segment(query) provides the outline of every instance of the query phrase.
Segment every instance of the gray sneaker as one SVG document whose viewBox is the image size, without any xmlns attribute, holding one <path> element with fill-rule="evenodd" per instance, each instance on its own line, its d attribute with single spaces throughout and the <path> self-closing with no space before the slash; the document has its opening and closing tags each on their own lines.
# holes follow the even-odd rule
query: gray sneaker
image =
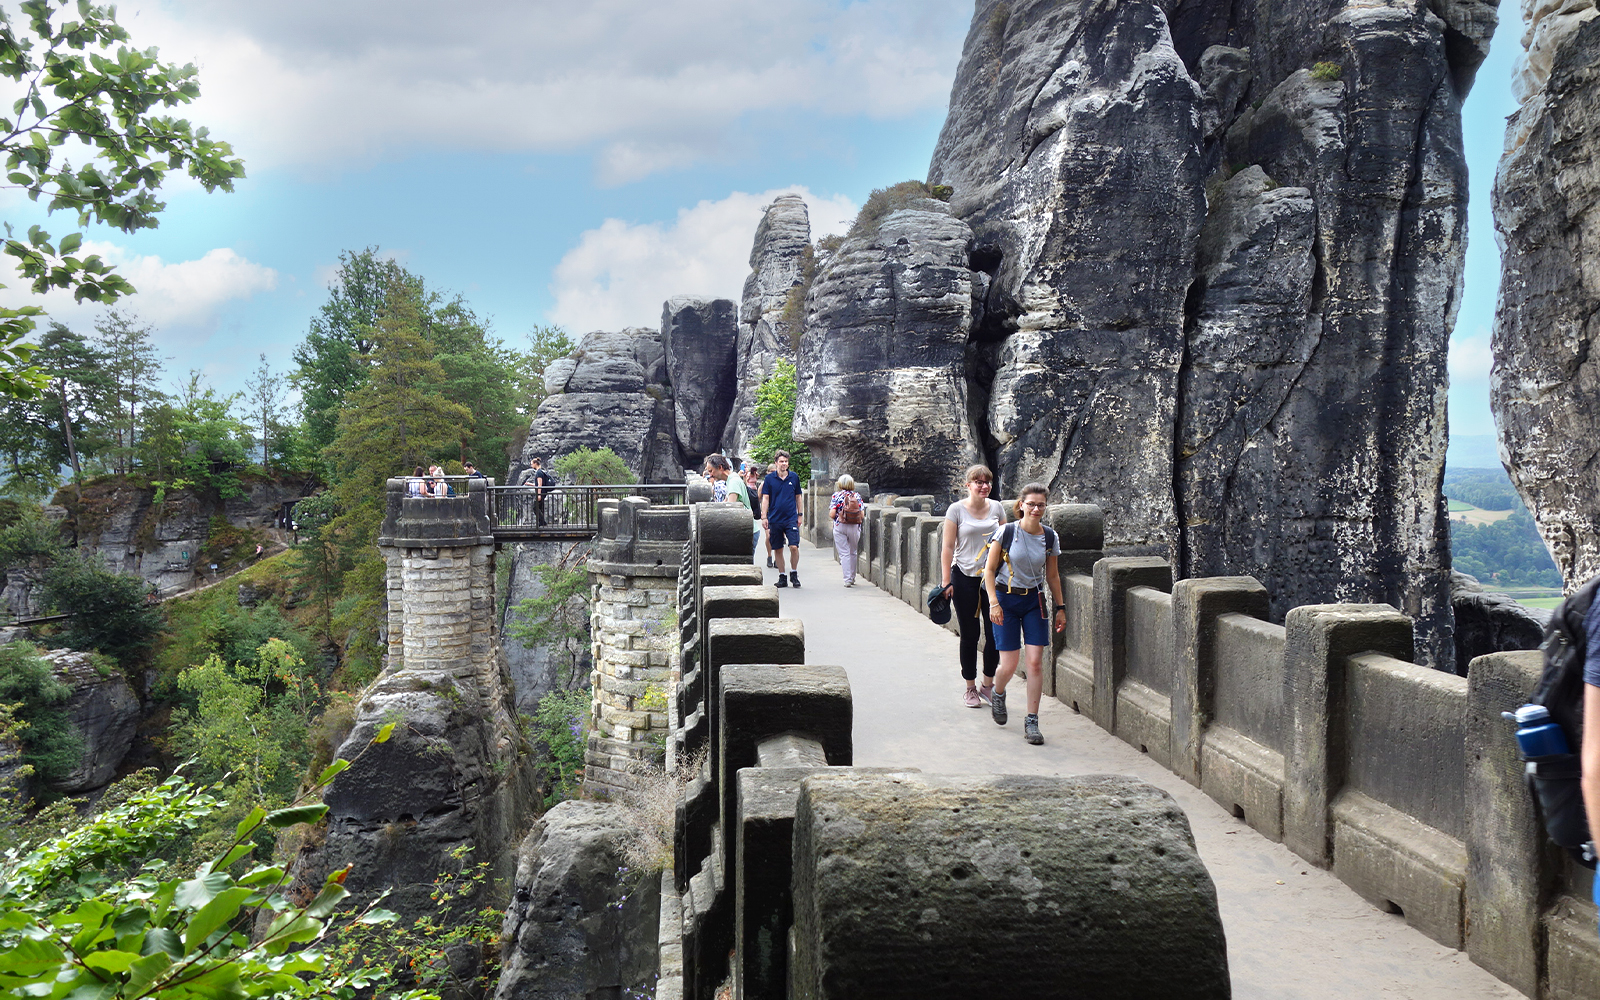
<svg viewBox="0 0 1600 1000">
<path fill-rule="evenodd" d="M 991 716 L 997 725 L 1006 725 L 1008 718 L 1006 704 L 1006 696 L 1003 691 L 995 690 L 990 697 Z"/>
<path fill-rule="evenodd" d="M 1037 715 L 1030 714 L 1025 717 L 1024 732 L 1026 742 L 1033 745 L 1042 745 L 1044 741 L 1039 728 Z"/>
</svg>

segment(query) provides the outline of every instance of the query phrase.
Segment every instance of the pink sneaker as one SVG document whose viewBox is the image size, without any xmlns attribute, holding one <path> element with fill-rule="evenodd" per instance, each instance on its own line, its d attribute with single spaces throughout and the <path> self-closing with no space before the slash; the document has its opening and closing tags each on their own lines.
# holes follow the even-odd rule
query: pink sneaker
<svg viewBox="0 0 1600 1000">
<path fill-rule="evenodd" d="M 983 704 L 990 704 L 992 700 L 992 695 L 994 688 L 993 684 L 985 684 L 978 688 L 978 697 Z"/>
<path fill-rule="evenodd" d="M 966 707 L 975 709 L 981 707 L 982 703 L 980 699 L 978 691 L 974 688 L 967 688 L 964 697 L 964 703 Z"/>
</svg>

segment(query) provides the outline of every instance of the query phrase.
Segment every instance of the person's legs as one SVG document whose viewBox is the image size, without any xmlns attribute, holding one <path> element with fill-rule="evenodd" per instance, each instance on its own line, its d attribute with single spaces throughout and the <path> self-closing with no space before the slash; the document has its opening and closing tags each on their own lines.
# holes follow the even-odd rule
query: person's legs
<svg viewBox="0 0 1600 1000">
<path fill-rule="evenodd" d="M 846 525 L 834 521 L 833 528 L 833 536 L 834 546 L 840 567 L 843 581 L 848 582 L 851 576 L 851 568 L 849 564 L 849 542 Z"/>
<path fill-rule="evenodd" d="M 1043 680 L 1042 664 L 1044 647 L 1030 644 L 1025 647 L 1027 668 L 1026 685 L 1028 714 L 1037 715 L 1041 703 Z"/>
<path fill-rule="evenodd" d="M 1016 672 L 1021 654 L 1023 621 L 1022 616 L 1026 609 L 1027 597 L 1022 598 L 1021 608 L 1015 595 L 1000 593 L 999 603 L 1003 616 L 1002 623 L 994 629 L 997 640 L 999 664 L 990 701 L 992 717 L 997 724 L 1004 725 L 1008 718 L 1006 703 L 1006 687 Z"/>
<path fill-rule="evenodd" d="M 952 570 L 951 576 L 953 609 L 958 626 L 959 640 L 959 658 L 961 674 L 969 689 L 976 689 L 978 643 L 986 622 L 979 622 L 978 615 L 986 612 L 986 595 L 979 580 L 969 577 L 957 570 Z M 990 648 L 985 652 L 986 677 L 992 679 L 995 668 L 987 666 L 989 656 L 997 656 L 991 639 Z M 991 637 L 993 623 L 988 623 Z"/>
<path fill-rule="evenodd" d="M 769 522 L 768 533 L 768 540 L 770 547 L 772 561 L 781 577 L 785 573 L 783 539 L 783 532 L 781 526 Z"/>
</svg>

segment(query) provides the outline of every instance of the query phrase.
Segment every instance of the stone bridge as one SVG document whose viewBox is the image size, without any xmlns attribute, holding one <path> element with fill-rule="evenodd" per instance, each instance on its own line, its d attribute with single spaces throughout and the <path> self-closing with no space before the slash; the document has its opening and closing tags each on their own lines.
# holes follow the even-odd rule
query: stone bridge
<svg viewBox="0 0 1600 1000">
<path fill-rule="evenodd" d="M 1101 557 L 1103 518 L 1097 507 L 1058 505 L 1048 515 L 1063 539 L 1062 579 L 1070 622 L 1045 661 L 1044 748 L 960 706 L 953 638 L 922 616 L 920 596 L 935 576 L 940 523 L 916 497 L 868 505 L 861 571 L 875 589 L 843 590 L 826 549 L 809 548 L 800 568 L 807 587 L 779 594 L 749 557 L 749 515 L 730 504 L 653 505 L 644 499 L 600 500 L 593 558 L 594 713 L 586 772 L 591 790 L 625 790 L 661 740 L 682 776 L 674 868 L 662 877 L 660 996 L 710 1000 L 728 977 L 739 997 L 988 996 L 1023 989 L 1037 996 L 1466 997 L 1600 997 L 1600 953 L 1588 874 L 1544 842 L 1525 790 L 1512 734 L 1498 712 L 1521 701 L 1539 670 L 1536 652 L 1480 656 L 1463 679 L 1411 663 L 1411 622 L 1387 605 L 1296 607 L 1281 626 L 1268 620 L 1262 585 L 1246 577 L 1176 581 L 1160 559 Z M 420 626 L 454 620 L 427 590 L 434 560 L 457 559 L 493 599 L 493 540 L 485 500 L 469 496 L 440 500 L 391 500 L 391 647 L 408 657 L 439 644 Z M 821 542 L 826 487 L 814 483 L 806 498 L 810 541 Z M 473 662 L 496 641 L 491 634 L 469 642 Z M 472 636 L 482 594 L 465 601 Z M 429 546 L 434 515 L 451 537 Z M 346 820 L 335 805 L 327 851 Z M 492 669 L 479 686 L 502 701 Z"/>
</svg>

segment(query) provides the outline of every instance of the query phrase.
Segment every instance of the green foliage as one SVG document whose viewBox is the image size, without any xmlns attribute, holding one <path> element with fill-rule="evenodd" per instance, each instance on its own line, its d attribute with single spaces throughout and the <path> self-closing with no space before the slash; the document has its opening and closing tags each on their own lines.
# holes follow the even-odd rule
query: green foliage
<svg viewBox="0 0 1600 1000">
<path fill-rule="evenodd" d="M 1319 61 L 1312 66 L 1310 74 L 1312 79 L 1321 82 L 1334 82 L 1340 80 L 1342 73 L 1342 67 L 1340 63 L 1325 61 Z"/>
<path fill-rule="evenodd" d="M 875 232 L 882 219 L 890 213 L 907 207 L 912 201 L 932 197 L 932 193 L 926 184 L 919 180 L 906 180 L 888 187 L 872 190 L 847 233 L 849 237 L 867 236 Z"/>
<path fill-rule="evenodd" d="M 126 668 L 147 652 L 165 628 L 165 617 L 150 588 L 143 580 L 110 572 L 96 562 L 75 555 L 60 559 L 44 576 L 44 603 L 60 612 L 73 614 L 60 637 L 65 645 L 78 650 L 94 650 L 113 656 Z"/>
<path fill-rule="evenodd" d="M 488 862 L 468 863 L 473 847 L 465 845 L 454 849 L 450 854 L 455 870 L 442 873 L 434 879 L 431 897 L 436 912 L 416 918 L 410 925 L 395 921 L 355 926 L 344 932 L 329 950 L 330 969 L 355 973 L 377 959 L 424 987 L 457 996 L 488 996 L 498 972 L 499 940 L 505 914 L 495 907 L 472 907 L 473 902 L 483 897 L 491 876 Z M 465 980 L 457 975 L 450 955 L 464 945 L 477 949 L 480 960 L 475 977 Z"/>
<path fill-rule="evenodd" d="M 788 339 L 792 349 L 798 350 L 804 331 L 805 303 L 819 269 L 817 252 L 809 242 L 802 250 L 799 257 L 800 273 L 798 283 L 790 288 L 777 322 L 779 329 Z"/>
<path fill-rule="evenodd" d="M 194 370 L 176 398 L 147 406 L 136 453 L 144 470 L 154 479 L 160 496 L 167 489 L 199 487 L 224 500 L 244 495 L 236 472 L 248 462 L 244 442 L 249 439 L 249 428 L 230 412 L 242 395 L 218 396 L 212 388 L 203 384 L 201 374 Z"/>
<path fill-rule="evenodd" d="M 315 799 L 350 763 L 341 760 L 328 768 L 292 805 L 272 812 L 257 805 L 237 825 L 231 839 L 190 877 L 169 877 L 169 866 L 151 860 L 151 850 L 177 832 L 194 828 L 224 808 L 220 799 L 175 776 L 25 855 L 12 851 L 0 863 L 0 980 L 8 996 L 82 1000 L 250 1000 L 272 998 L 332 998 L 350 1000 L 384 985 L 388 973 L 371 967 L 333 966 L 317 946 L 329 932 L 395 920 L 395 915 L 372 905 L 357 913 L 337 913 L 349 894 L 342 884 L 349 869 L 333 872 L 310 899 L 290 899 L 286 871 L 269 863 L 249 865 L 261 834 L 316 823 L 327 813 L 327 806 L 302 804 Z M 435 995 L 413 990 L 401 1000 L 416 1000 Z M 375 742 L 387 740 L 393 726 L 381 730 Z"/>
<path fill-rule="evenodd" d="M 585 688 L 574 690 L 550 692 L 541 699 L 531 719 L 532 733 L 539 752 L 537 768 L 549 790 L 545 802 L 546 808 L 572 795 L 581 784 L 591 699 L 589 689 Z"/>
<path fill-rule="evenodd" d="M 0 568 L 25 565 L 37 562 L 50 562 L 58 558 L 62 550 L 58 528 L 46 519 L 38 505 L 13 503 L 11 507 L 17 514 L 0 528 Z"/>
<path fill-rule="evenodd" d="M 1489 524 L 1473 525 L 1453 520 L 1450 524 L 1453 569 L 1477 577 L 1482 583 L 1500 586 L 1562 586 L 1562 578 L 1539 533 L 1533 518 L 1525 509 L 1517 509 L 1509 518 Z"/>
<path fill-rule="evenodd" d="M 590 633 L 590 590 L 586 570 L 568 568 L 564 559 L 559 565 L 544 564 L 530 567 L 540 593 L 515 605 L 507 623 L 507 635 L 527 646 L 542 646 L 550 656 L 564 661 L 560 683 L 564 686 L 571 684 L 578 676 L 578 665 L 589 645 Z M 575 549 L 566 553 L 570 559 Z"/>
<path fill-rule="evenodd" d="M 552 467 L 566 482 L 582 485 L 609 485 L 613 484 L 632 485 L 637 483 L 637 477 L 622 459 L 609 447 L 592 450 L 586 447 L 581 447 L 553 461 Z"/>
<path fill-rule="evenodd" d="M 808 447 L 793 438 L 793 424 L 797 395 L 797 373 L 794 363 L 779 358 L 772 375 L 758 388 L 755 409 L 759 430 L 750 445 L 750 458 L 769 466 L 778 450 L 787 450 L 791 456 L 790 468 L 797 473 L 803 485 L 810 480 L 810 453 Z"/>
<path fill-rule="evenodd" d="M 1507 473 L 1502 468 L 1490 469 L 1447 469 L 1443 483 L 1443 493 L 1449 499 L 1463 502 L 1484 510 L 1495 511 L 1522 509 L 1523 505 Z"/>
<path fill-rule="evenodd" d="M 565 330 L 555 326 L 535 326 L 527 335 L 530 344 L 518 373 L 520 384 L 520 394 L 524 400 L 524 411 L 530 415 L 535 412 L 547 395 L 545 384 L 545 371 L 551 362 L 569 356 L 577 347 Z"/>
<path fill-rule="evenodd" d="M 129 34 L 115 22 L 114 8 L 82 0 L 24 0 L 20 25 L 0 10 L 0 74 L 19 86 L 20 94 L 0 124 L 0 151 L 6 155 L 7 185 L 36 202 L 45 197 L 47 213 L 63 209 L 76 214 L 79 228 L 97 222 L 127 232 L 154 227 L 165 204 L 155 197 L 169 169 L 183 169 L 207 190 L 228 189 L 245 171 L 228 146 L 186 120 L 152 112 L 190 102 L 200 95 L 194 67 L 161 63 L 154 48 L 141 51 L 128 47 Z M 80 255 L 83 233 L 69 233 L 58 241 L 37 224 L 19 239 L 7 223 L 4 250 L 36 295 L 55 289 L 70 290 L 75 300 L 109 303 L 135 289 L 97 255 Z M 0 396 L 34 398 L 46 392 L 48 377 L 23 339 L 44 310 L 29 306 L 0 309 Z M 62 153 L 68 149 L 80 159 L 76 168 Z"/>
<path fill-rule="evenodd" d="M 82 739 L 62 707 L 71 697 L 73 688 L 56 678 L 51 665 L 37 655 L 36 649 L 26 642 L 15 642 L 0 646 L 0 705 L 13 706 L 15 719 L 23 724 L 20 735 L 23 752 L 20 758 L 43 780 L 48 782 L 66 775 L 79 763 L 83 749 Z"/>
<path fill-rule="evenodd" d="M 179 707 L 172 716 L 171 741 L 180 754 L 195 759 L 201 779 L 220 781 L 230 774 L 243 783 L 254 801 L 270 803 L 287 801 L 310 761 L 309 721 L 322 701 L 321 690 L 302 659 L 288 642 L 271 638 L 259 647 L 250 661 L 228 663 L 215 653 L 201 665 L 182 672 L 177 685 L 192 702 L 192 707 Z"/>
<path fill-rule="evenodd" d="M 1003 38 L 1011 13 L 1010 3 L 1003 1 L 995 6 L 986 22 L 986 27 L 997 42 Z"/>
</svg>

